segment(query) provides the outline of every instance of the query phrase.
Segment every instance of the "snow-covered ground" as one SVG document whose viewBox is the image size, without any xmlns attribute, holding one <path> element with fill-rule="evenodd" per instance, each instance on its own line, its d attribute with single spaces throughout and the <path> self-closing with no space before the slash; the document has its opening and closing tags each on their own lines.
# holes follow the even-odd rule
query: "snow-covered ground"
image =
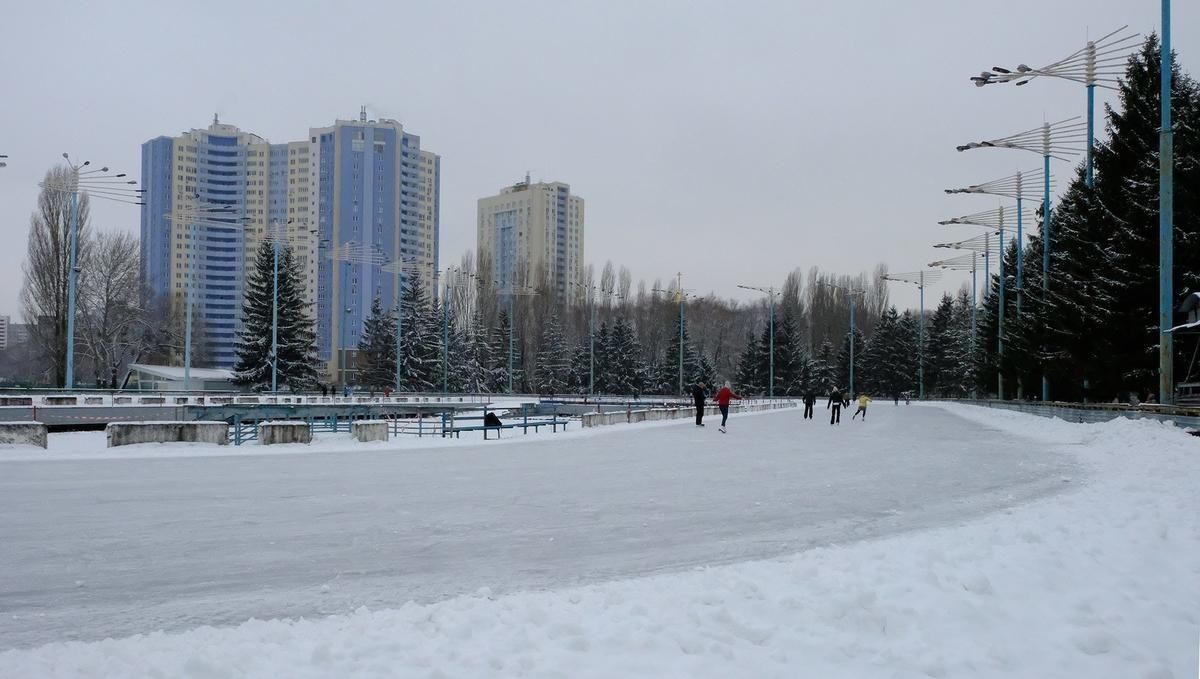
<svg viewBox="0 0 1200 679">
<path fill-rule="evenodd" d="M 801 422 L 795 410 L 738 417 L 728 436 L 686 424 L 613 427 L 601 435 L 532 438 L 517 445 L 206 458 L 0 461 L 0 648 L 171 629 L 117 640 L 59 643 L 0 652 L 0 677 L 622 676 L 737 677 L 1185 677 L 1196 671 L 1200 618 L 1200 546 L 1197 441 L 1176 429 L 1143 421 L 1080 426 L 1005 411 L 877 404 L 868 423 Z"/>
</svg>

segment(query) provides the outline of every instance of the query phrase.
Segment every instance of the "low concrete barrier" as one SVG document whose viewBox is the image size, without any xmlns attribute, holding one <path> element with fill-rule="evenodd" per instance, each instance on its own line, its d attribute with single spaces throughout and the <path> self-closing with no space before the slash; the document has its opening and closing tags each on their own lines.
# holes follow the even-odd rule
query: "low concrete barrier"
<svg viewBox="0 0 1200 679">
<path fill-rule="evenodd" d="M 47 448 L 47 428 L 45 424 L 38 422 L 0 422 L 0 444 L 32 445 L 43 449 Z"/>
<path fill-rule="evenodd" d="M 654 408 L 643 410 L 630 410 L 600 413 L 586 413 L 581 416 L 582 426 L 587 427 L 603 426 L 611 424 L 680 419 L 692 419 L 695 415 L 695 408 Z M 769 402 L 745 404 L 731 404 L 730 413 L 762 411 L 796 407 L 796 403 L 789 401 L 769 401 Z M 717 406 L 705 406 L 706 417 L 720 414 Z"/>
<path fill-rule="evenodd" d="M 229 445 L 229 426 L 223 422 L 187 421 L 185 422 L 131 422 L 109 423 L 106 427 L 107 448 L 143 443 L 196 442 L 220 445 Z"/>
<path fill-rule="evenodd" d="M 280 422 L 263 422 L 258 425 L 258 441 L 260 445 L 267 445 L 291 443 L 311 443 L 312 435 L 309 425 L 304 422 L 295 422 L 284 421 Z"/>
<path fill-rule="evenodd" d="M 352 433 L 354 438 L 360 442 L 387 441 L 389 434 L 389 429 L 388 422 L 380 420 L 357 420 L 352 423 Z"/>
</svg>

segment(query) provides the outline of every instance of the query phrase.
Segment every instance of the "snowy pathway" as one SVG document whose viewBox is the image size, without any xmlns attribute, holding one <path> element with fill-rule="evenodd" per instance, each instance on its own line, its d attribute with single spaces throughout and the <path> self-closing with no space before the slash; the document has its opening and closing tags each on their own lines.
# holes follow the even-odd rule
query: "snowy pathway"
<svg viewBox="0 0 1200 679">
<path fill-rule="evenodd" d="M 625 426 L 568 436 L 541 436 L 515 444 L 393 450 L 375 448 L 342 453 L 0 462 L 0 648 L 244 622 L 249 618 L 312 616 L 438 600 L 488 587 L 495 592 L 552 588 L 759 558 L 962 520 L 1064 488 L 1062 476 L 1078 475 L 1073 462 L 1044 443 L 998 433 L 938 408 L 872 405 L 870 421 L 831 428 L 826 421 L 802 422 L 798 410 L 734 417 L 729 435 L 687 424 Z"/>
</svg>

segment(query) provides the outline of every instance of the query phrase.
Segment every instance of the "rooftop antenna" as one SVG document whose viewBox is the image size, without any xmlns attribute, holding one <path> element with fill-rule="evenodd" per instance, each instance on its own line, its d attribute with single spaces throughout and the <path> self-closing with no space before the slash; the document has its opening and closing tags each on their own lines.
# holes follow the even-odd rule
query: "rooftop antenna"
<svg viewBox="0 0 1200 679">
<path fill-rule="evenodd" d="M 218 113 L 214 113 L 213 125 L 215 126 L 219 125 L 219 118 Z"/>
<path fill-rule="evenodd" d="M 531 175 L 530 171 L 527 170 L 525 177 L 525 182 L 528 186 L 531 182 Z"/>
<path fill-rule="evenodd" d="M 367 110 L 365 105 L 362 105 L 360 111 L 360 122 L 367 123 Z"/>
</svg>

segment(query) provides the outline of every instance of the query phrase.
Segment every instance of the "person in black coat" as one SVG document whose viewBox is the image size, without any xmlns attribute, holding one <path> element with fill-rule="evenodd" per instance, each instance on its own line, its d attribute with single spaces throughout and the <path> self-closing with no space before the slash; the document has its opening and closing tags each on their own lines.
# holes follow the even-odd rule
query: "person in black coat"
<svg viewBox="0 0 1200 679">
<path fill-rule="evenodd" d="M 705 399 L 705 384 L 701 382 L 695 385 L 692 390 L 692 395 L 696 409 L 696 426 L 705 426 L 702 421 L 703 420 Z"/>
<path fill-rule="evenodd" d="M 808 389 L 803 396 L 804 410 L 803 419 L 813 419 L 813 410 L 817 398 L 815 393 L 812 389 Z"/>
<path fill-rule="evenodd" d="M 831 409 L 831 416 L 830 425 L 836 424 L 840 425 L 840 413 L 845 401 L 843 396 L 839 389 L 834 387 L 829 396 L 829 400 L 827 405 L 827 409 Z"/>
</svg>

